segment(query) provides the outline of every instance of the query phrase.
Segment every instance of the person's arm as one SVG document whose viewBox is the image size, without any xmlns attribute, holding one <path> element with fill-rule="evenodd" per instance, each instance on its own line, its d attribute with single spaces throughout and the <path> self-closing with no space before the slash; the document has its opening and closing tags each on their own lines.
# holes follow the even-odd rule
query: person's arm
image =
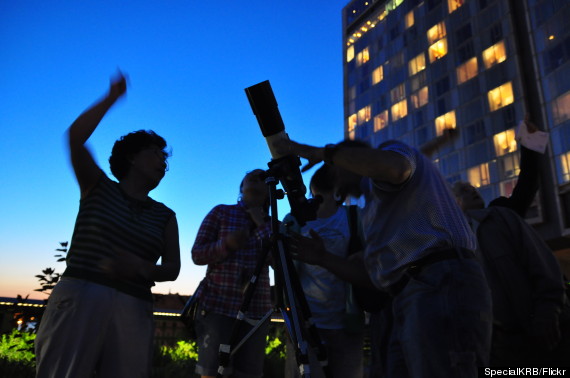
<svg viewBox="0 0 570 378">
<path fill-rule="evenodd" d="M 85 144 L 104 116 L 117 100 L 125 94 L 126 90 L 126 78 L 121 74 L 116 78 L 111 81 L 109 93 L 102 99 L 79 116 L 68 129 L 67 133 L 70 157 L 71 161 L 80 189 L 82 199 L 92 189 L 97 182 L 101 174 L 101 170 L 95 162 L 91 154 L 86 147 Z"/>
<path fill-rule="evenodd" d="M 357 253 L 348 259 L 328 252 L 325 248 L 323 240 L 314 230 L 310 230 L 311 238 L 305 237 L 299 234 L 292 233 L 288 244 L 293 258 L 312 265 L 316 265 L 320 266 L 334 274 L 342 280 L 361 287 L 375 288 L 369 277 L 362 259 Z"/>
<path fill-rule="evenodd" d="M 410 162 L 402 155 L 395 152 L 382 150 L 369 147 L 347 147 L 343 146 L 339 147 L 336 146 L 331 148 L 330 158 L 327 162 L 333 165 L 362 176 L 371 178 L 376 181 L 386 182 L 397 185 L 403 183 L 410 177 L 412 170 Z M 308 160 L 308 164 L 303 169 L 304 172 L 325 159 L 325 148 L 321 148 L 302 144 L 287 140 L 280 140 L 276 146 L 278 150 L 285 154 L 295 154 Z"/>
<path fill-rule="evenodd" d="M 220 235 L 223 220 L 226 215 L 220 206 L 217 206 L 205 217 L 198 231 L 195 242 L 191 250 L 193 262 L 198 265 L 205 265 L 220 262 L 226 258 L 231 252 L 245 246 L 247 242 L 249 232 L 245 229 L 239 229 L 229 233 L 224 236 Z"/>
</svg>

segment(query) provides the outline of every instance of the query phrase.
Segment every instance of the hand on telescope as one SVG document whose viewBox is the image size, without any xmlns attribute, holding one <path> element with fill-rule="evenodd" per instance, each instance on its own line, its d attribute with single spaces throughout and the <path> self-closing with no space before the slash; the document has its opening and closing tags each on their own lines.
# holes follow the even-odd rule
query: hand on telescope
<svg viewBox="0 0 570 378">
<path fill-rule="evenodd" d="M 280 139 L 273 143 L 277 153 L 281 155 L 295 155 L 299 156 L 308 160 L 308 163 L 302 167 L 301 171 L 304 172 L 308 170 L 317 164 L 323 161 L 324 155 L 324 148 L 321 148 L 308 145 L 302 144 L 286 139 Z"/>
<path fill-rule="evenodd" d="M 289 247 L 292 257 L 308 264 L 315 265 L 320 265 L 325 260 L 327 253 L 322 239 L 315 230 L 310 230 L 311 237 L 306 237 L 296 233 L 292 232 L 289 239 Z"/>
</svg>

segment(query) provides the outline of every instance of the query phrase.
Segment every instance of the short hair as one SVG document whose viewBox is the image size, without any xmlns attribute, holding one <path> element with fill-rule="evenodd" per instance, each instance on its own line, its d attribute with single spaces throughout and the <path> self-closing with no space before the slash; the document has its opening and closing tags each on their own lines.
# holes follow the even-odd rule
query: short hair
<svg viewBox="0 0 570 378">
<path fill-rule="evenodd" d="M 357 140 L 345 139 L 337 144 L 338 147 L 342 147 L 361 148 L 369 148 L 373 147 L 367 142 L 362 140 Z"/>
<path fill-rule="evenodd" d="M 310 183 L 310 188 L 314 188 L 320 191 L 327 192 L 332 192 L 334 189 L 334 174 L 329 166 L 325 164 L 315 171 L 315 172 L 311 178 Z"/>
<path fill-rule="evenodd" d="M 112 174 L 120 181 L 127 175 L 130 169 L 132 157 L 141 151 L 152 146 L 156 146 L 161 149 L 162 149 L 166 157 L 170 157 L 170 153 L 166 152 L 165 149 L 167 145 L 166 141 L 152 130 L 137 130 L 139 131 L 132 132 L 119 138 L 114 144 L 111 155 L 109 159 L 110 167 Z"/>
</svg>

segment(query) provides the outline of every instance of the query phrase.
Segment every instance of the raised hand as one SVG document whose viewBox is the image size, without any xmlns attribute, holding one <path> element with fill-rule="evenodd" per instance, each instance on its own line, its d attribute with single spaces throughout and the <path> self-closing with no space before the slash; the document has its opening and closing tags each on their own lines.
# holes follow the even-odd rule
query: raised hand
<svg viewBox="0 0 570 378">
<path fill-rule="evenodd" d="M 120 71 L 119 71 L 116 76 L 111 79 L 109 94 L 110 97 L 114 99 L 118 99 L 126 93 L 127 85 L 127 81 L 125 75 Z"/>
</svg>

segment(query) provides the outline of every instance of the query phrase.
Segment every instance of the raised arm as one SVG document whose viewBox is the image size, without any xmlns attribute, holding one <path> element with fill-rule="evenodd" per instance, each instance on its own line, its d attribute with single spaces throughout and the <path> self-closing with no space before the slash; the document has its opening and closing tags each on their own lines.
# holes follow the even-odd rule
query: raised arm
<svg viewBox="0 0 570 378">
<path fill-rule="evenodd" d="M 292 141 L 284 140 L 280 140 L 276 147 L 284 154 L 295 154 L 308 160 L 308 164 L 302 169 L 305 171 L 322 161 L 336 166 L 362 176 L 370 178 L 377 181 L 387 182 L 393 184 L 400 184 L 406 181 L 412 172 L 412 168 L 408 160 L 403 156 L 397 153 L 390 151 L 385 151 L 369 147 L 329 146 L 322 148 L 297 143 Z"/>
<path fill-rule="evenodd" d="M 121 74 L 111 81 L 109 93 L 102 99 L 82 113 L 73 123 L 69 128 L 67 133 L 70 157 L 71 161 L 80 189 L 82 199 L 89 192 L 97 182 L 101 173 L 101 169 L 96 164 L 91 154 L 86 147 L 85 144 L 104 116 L 117 100 L 125 94 L 126 90 L 126 78 Z"/>
</svg>

